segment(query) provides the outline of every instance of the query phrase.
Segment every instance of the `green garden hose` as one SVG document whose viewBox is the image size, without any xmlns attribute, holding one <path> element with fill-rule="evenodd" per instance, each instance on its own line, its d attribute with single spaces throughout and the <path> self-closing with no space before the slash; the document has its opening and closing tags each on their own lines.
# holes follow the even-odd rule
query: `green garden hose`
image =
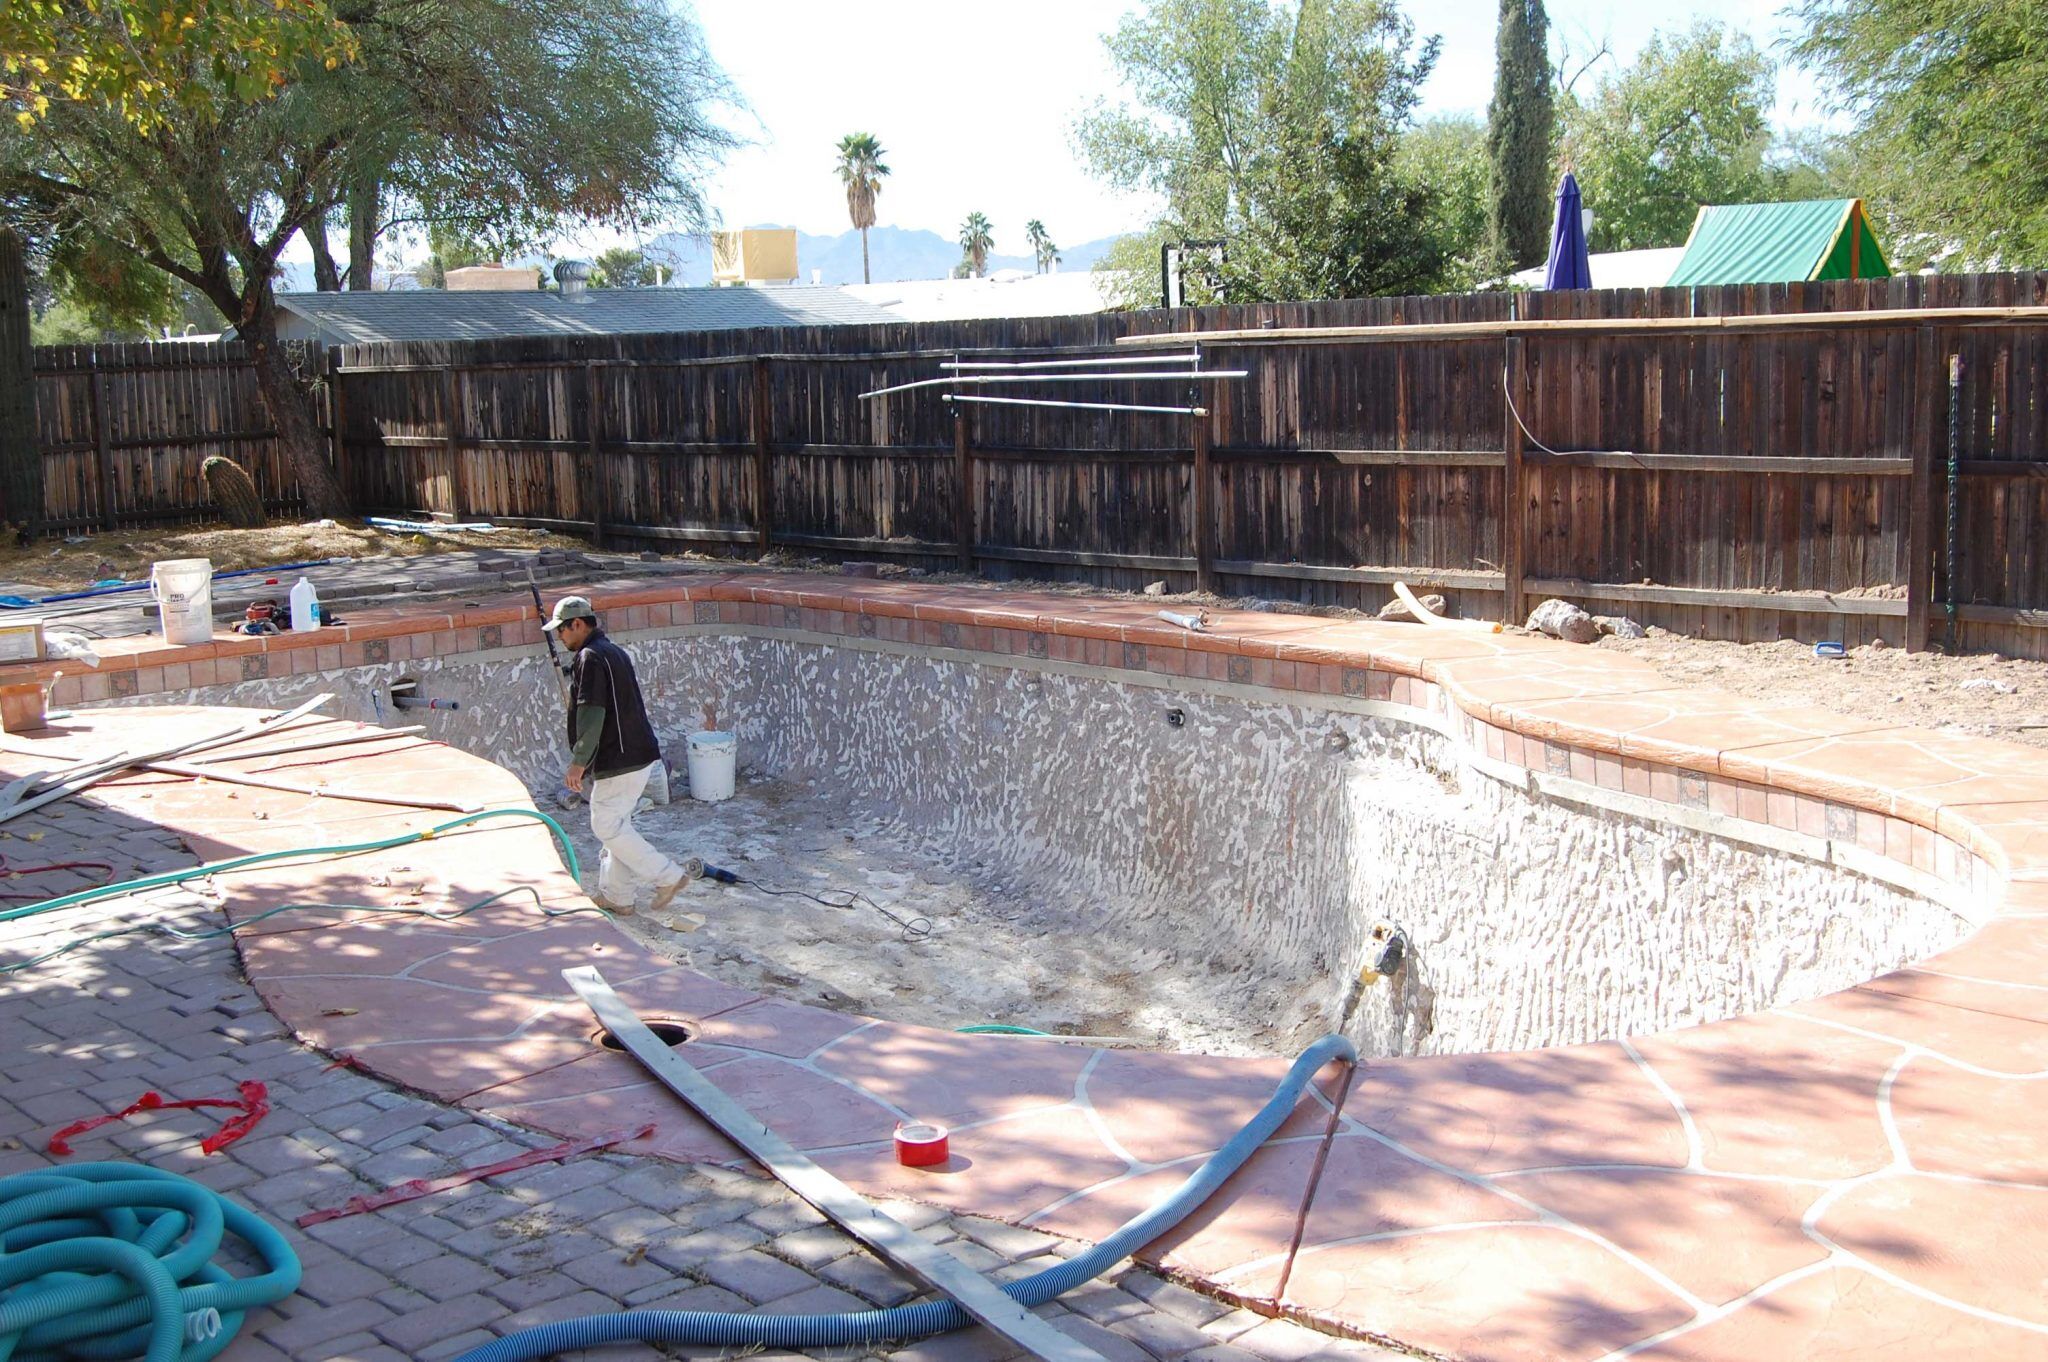
<svg viewBox="0 0 2048 1362">
<path fill-rule="evenodd" d="M 208 1362 L 232 1341 L 250 1308 L 279 1301 L 297 1289 L 302 1271 L 297 1255 L 279 1230 L 226 1198 L 178 1174 L 135 1165 L 96 1162 L 0 1178 L 0 1362 L 65 1362 L 69 1359 L 143 1358 L 145 1362 Z M 264 1262 L 261 1274 L 237 1278 L 212 1261 L 228 1234 L 240 1240 Z"/>
<path fill-rule="evenodd" d="M 488 819 L 507 817 L 530 818 L 544 823 L 558 840 L 571 876 L 581 880 L 580 861 L 564 829 L 548 815 L 529 808 L 510 807 L 467 814 L 423 831 L 355 844 L 287 849 L 253 854 L 94 888 L 0 912 L 1 923 L 108 898 L 117 897 L 276 861 L 310 857 L 343 857 L 399 847 L 430 839 L 446 832 Z M 0 1362 L 9 1362 L 1 1354 Z"/>
</svg>

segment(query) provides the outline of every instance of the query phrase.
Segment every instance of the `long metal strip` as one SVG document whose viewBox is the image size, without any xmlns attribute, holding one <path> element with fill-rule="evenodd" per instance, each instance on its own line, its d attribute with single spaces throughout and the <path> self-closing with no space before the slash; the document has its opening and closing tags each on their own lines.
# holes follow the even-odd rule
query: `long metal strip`
<svg viewBox="0 0 2048 1362">
<path fill-rule="evenodd" d="M 961 360 L 941 362 L 939 368 L 957 370 L 1003 370 L 1129 366 L 1158 363 L 1200 363 L 1201 355 L 1197 350 L 1182 354 L 1055 360 L 997 361 L 977 361 Z"/>
<path fill-rule="evenodd" d="M 796 1149 L 670 1050 L 613 991 L 597 969 L 588 966 L 563 969 L 562 975 L 604 1026 L 654 1077 L 796 1193 L 874 1251 L 932 1289 L 945 1293 L 972 1317 L 1016 1345 L 1049 1362 L 1105 1362 L 1101 1355 L 1027 1311 L 982 1275 L 882 1211 Z"/>
<path fill-rule="evenodd" d="M 861 400 L 907 391 L 940 386 L 978 384 L 1089 383 L 1153 381 L 1174 381 L 1185 382 L 1209 379 L 1236 379 L 1248 376 L 1248 370 L 1192 370 L 1183 372 L 1116 373 L 1112 374 L 1036 373 L 993 374 L 959 373 L 931 379 L 911 381 L 864 392 L 858 395 Z"/>
<path fill-rule="evenodd" d="M 1157 413 L 1203 416 L 1208 414 L 1208 409 L 1200 407 L 1182 407 L 1037 399 L 1023 399 L 961 394 L 945 394 L 945 400 L 962 403 L 1017 406 L 1022 407 L 1079 409 Z"/>
</svg>

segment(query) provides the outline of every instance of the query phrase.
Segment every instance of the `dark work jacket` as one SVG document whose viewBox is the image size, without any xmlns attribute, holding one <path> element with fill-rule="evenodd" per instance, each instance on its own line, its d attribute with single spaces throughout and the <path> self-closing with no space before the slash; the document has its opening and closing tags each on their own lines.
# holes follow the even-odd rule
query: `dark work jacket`
<svg viewBox="0 0 2048 1362">
<path fill-rule="evenodd" d="M 598 777 L 643 769 L 661 758 L 660 748 L 646 712 L 634 668 L 627 654 L 599 629 L 573 657 L 573 702 L 566 722 L 571 748 L 577 739 L 575 709 L 589 705 L 601 706 L 606 713 L 603 731 L 589 770 Z"/>
</svg>

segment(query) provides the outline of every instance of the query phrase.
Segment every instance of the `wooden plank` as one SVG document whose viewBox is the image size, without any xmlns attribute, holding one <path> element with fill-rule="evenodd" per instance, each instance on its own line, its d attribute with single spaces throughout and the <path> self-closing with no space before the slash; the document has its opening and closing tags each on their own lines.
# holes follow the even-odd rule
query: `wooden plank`
<svg viewBox="0 0 2048 1362">
<path fill-rule="evenodd" d="M 1505 452 L 1490 450 L 1442 450 L 1285 448 L 1271 449 L 1242 446 L 1214 446 L 1210 452 L 1212 462 L 1279 464 L 1331 464 L 1347 467 L 1378 467 L 1497 468 L 1504 466 Z"/>
<path fill-rule="evenodd" d="M 1523 343 L 1519 336 L 1510 336 L 1504 341 L 1503 374 L 1503 459 L 1504 479 L 1499 536 L 1503 579 L 1503 620 L 1516 625 L 1526 619 L 1525 576 L 1527 493 L 1524 480 L 1523 431 L 1515 410 L 1526 390 Z"/>
<path fill-rule="evenodd" d="M 959 545 L 954 541 L 947 541 L 825 535 L 777 530 L 772 541 L 778 545 L 883 555 L 948 557 L 957 559 Z"/>
<path fill-rule="evenodd" d="M 444 431 L 443 448 L 448 467 L 454 515 L 457 520 L 467 520 L 472 517 L 475 507 L 464 458 L 459 446 L 461 424 L 458 418 L 458 377 L 456 368 L 451 365 L 441 369 L 441 396 Z"/>
<path fill-rule="evenodd" d="M 105 531 L 113 531 L 120 521 L 116 472 L 112 450 L 107 395 L 108 379 L 104 372 L 95 370 L 91 379 L 92 427 L 97 456 L 96 460 L 100 526 Z"/>
<path fill-rule="evenodd" d="M 602 389 L 599 367 L 594 361 L 585 365 L 586 448 L 579 461 L 578 483 L 585 497 L 584 506 L 591 524 L 592 543 L 601 549 L 607 545 L 605 508 L 609 492 L 604 480 L 605 466 L 601 442 L 602 423 L 601 418 Z"/>
<path fill-rule="evenodd" d="M 340 347 L 331 345 L 327 351 L 327 381 L 329 400 L 329 433 L 330 459 L 335 469 L 337 479 L 347 495 L 353 499 L 357 490 L 353 485 L 352 470 L 346 458 L 346 438 L 347 410 L 339 366 Z"/>
<path fill-rule="evenodd" d="M 1419 566 L 1409 567 L 1351 567 L 1239 560 L 1218 560 L 1212 565 L 1217 574 L 1286 580 L 1390 585 L 1396 582 L 1455 589 L 1496 591 L 1503 590 L 1504 573 L 1490 571 Z"/>
<path fill-rule="evenodd" d="M 1694 473 L 1790 474 L 1834 476 L 1911 477 L 1914 461 L 1908 458 L 1878 458 L 1651 454 L 1622 451 L 1602 452 L 1573 451 L 1554 454 L 1531 452 L 1522 455 L 1523 467 L 1575 467 L 1635 471 L 1672 471 Z"/>
<path fill-rule="evenodd" d="M 1524 585 L 1530 593 L 1544 596 L 1658 603 L 1737 610 L 1756 610 L 1798 614 L 1905 617 L 1907 605 L 1903 599 L 1847 596 L 1821 592 L 1738 590 L 1595 582 L 1576 579 L 1529 578 Z"/>
<path fill-rule="evenodd" d="M 564 969 L 563 976 L 607 1031 L 662 1084 L 785 1185 L 878 1254 L 930 1288 L 952 1299 L 963 1311 L 1017 1347 L 1052 1362 L 1104 1362 L 1099 1354 L 1027 1311 L 997 1285 L 865 1199 L 774 1132 L 659 1039 L 615 993 L 594 967 Z"/>
<path fill-rule="evenodd" d="M 1189 343 L 1266 345 L 1411 343 L 1429 340 L 1477 340 L 1540 334 L 1616 336 L 1650 333 L 1825 332 L 1864 327 L 1904 327 L 1932 321 L 1956 327 L 2048 325 L 2048 306 L 1900 309 L 1677 317 L 1624 317 L 1529 319 L 1368 326 L 1319 326 L 1181 332 L 1169 338 L 1157 334 L 1118 337 L 1117 347 L 1156 347 Z"/>
<path fill-rule="evenodd" d="M 960 571 L 971 573 L 976 570 L 974 543 L 976 537 L 973 459 L 970 434 L 971 417 L 966 406 L 955 403 L 954 408 L 955 498 L 955 527 Z"/>
<path fill-rule="evenodd" d="M 1086 567 L 1123 568 L 1144 571 L 1165 571 L 1196 572 L 1199 566 L 1195 557 L 1185 556 L 1041 549 L 983 544 L 975 547 L 974 553 L 977 558 Z"/>
<path fill-rule="evenodd" d="M 1197 592 L 1214 592 L 1215 578 L 1212 561 L 1216 531 L 1214 505 L 1214 474 L 1211 466 L 1209 416 L 1206 411 L 1199 411 L 1191 417 L 1193 449 L 1191 533 Z"/>
<path fill-rule="evenodd" d="M 752 489 L 757 554 L 765 554 L 769 551 L 773 524 L 773 487 L 771 475 L 772 395 L 768 359 L 756 358 L 752 371 L 753 384 L 750 410 L 753 450 L 753 478 Z"/>
<path fill-rule="evenodd" d="M 1911 438 L 1911 482 L 1908 495 L 1907 530 L 1904 567 L 1907 591 L 1906 651 L 1925 652 L 1929 639 L 1929 617 L 1934 577 L 1934 472 L 1939 434 L 1946 434 L 1946 360 L 1939 347 L 1940 334 L 1933 326 L 1922 326 L 1916 336 L 1916 381 L 1911 389 L 1916 409 Z"/>
</svg>

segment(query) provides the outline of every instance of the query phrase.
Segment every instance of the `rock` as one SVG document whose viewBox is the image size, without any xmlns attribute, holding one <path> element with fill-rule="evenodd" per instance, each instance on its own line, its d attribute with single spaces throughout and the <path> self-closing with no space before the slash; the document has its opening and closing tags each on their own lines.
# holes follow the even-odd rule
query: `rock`
<svg viewBox="0 0 2048 1362">
<path fill-rule="evenodd" d="M 2012 683 L 1985 677 L 1978 677 L 1963 681 L 1958 688 L 1963 693 L 1975 695 L 2008 695 L 2017 693 L 2018 687 Z"/>
<path fill-rule="evenodd" d="M 1553 598 L 1538 605 L 1528 618 L 1526 628 L 1570 642 L 1585 644 L 1595 641 L 1602 633 L 1591 614 L 1583 609 L 1566 601 Z"/>
<path fill-rule="evenodd" d="M 1163 596 L 1167 594 L 1167 584 L 1164 580 L 1148 583 L 1143 589 L 1143 594 L 1150 596 Z"/>
<path fill-rule="evenodd" d="M 1882 650 L 1886 649 L 1890 646 L 1882 637 L 1872 639 L 1867 646 L 1874 651 Z"/>
<path fill-rule="evenodd" d="M 1639 624 L 1626 616 L 1595 616 L 1593 619 L 1601 634 L 1624 639 L 1642 639 L 1648 636 L 1647 631 Z"/>
<path fill-rule="evenodd" d="M 1419 622 L 1404 601 L 1397 597 L 1381 607 L 1377 614 L 1379 620 Z M 1427 594 L 1416 598 L 1425 610 L 1440 616 L 1446 614 L 1446 601 L 1440 594 Z"/>
<path fill-rule="evenodd" d="M 656 562 L 661 561 L 661 556 L 657 551 L 648 550 L 642 551 L 639 555 L 639 561 L 648 562 Z"/>
<path fill-rule="evenodd" d="M 880 565 L 872 562 L 847 562 L 841 564 L 841 572 L 846 577 L 870 579 L 878 578 Z"/>
</svg>

